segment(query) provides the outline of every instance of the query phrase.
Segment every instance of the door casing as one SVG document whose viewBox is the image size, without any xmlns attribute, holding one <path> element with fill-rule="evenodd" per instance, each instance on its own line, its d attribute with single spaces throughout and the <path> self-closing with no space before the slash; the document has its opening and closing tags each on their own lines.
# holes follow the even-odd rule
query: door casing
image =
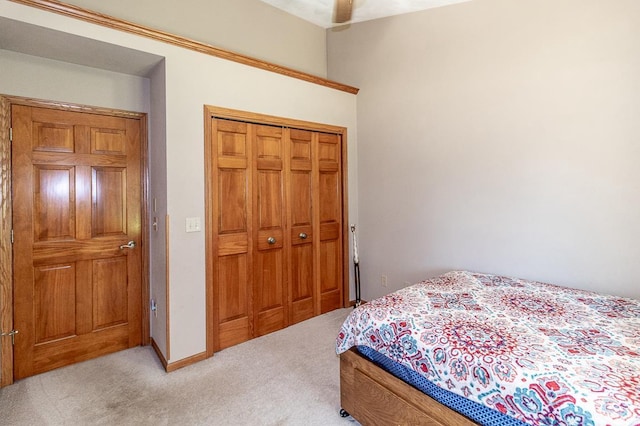
<svg viewBox="0 0 640 426">
<path fill-rule="evenodd" d="M 142 341 L 144 345 L 150 344 L 149 279 L 148 216 L 148 181 L 149 177 L 148 154 L 147 114 L 120 110 L 5 95 L 0 95 L 0 160 L 2 160 L 0 171 L 0 332 L 5 333 L 13 330 L 13 253 L 11 240 L 12 218 L 11 177 L 12 179 L 10 130 L 11 124 L 11 105 L 20 105 L 115 116 L 140 119 L 141 132 L 141 182 L 142 228 L 140 246 L 142 251 L 141 280 L 142 291 L 141 298 L 141 325 Z M 13 345 L 10 337 L 0 337 L 0 388 L 13 383 Z"/>
</svg>

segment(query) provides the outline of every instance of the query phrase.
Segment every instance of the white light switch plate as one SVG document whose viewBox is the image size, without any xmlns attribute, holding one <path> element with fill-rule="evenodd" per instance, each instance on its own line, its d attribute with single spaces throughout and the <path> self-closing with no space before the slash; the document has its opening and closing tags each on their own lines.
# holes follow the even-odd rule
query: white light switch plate
<svg viewBox="0 0 640 426">
<path fill-rule="evenodd" d="M 190 218 L 186 218 L 186 231 L 187 233 L 192 232 L 200 232 L 201 230 L 201 224 L 200 217 L 192 217 Z"/>
</svg>

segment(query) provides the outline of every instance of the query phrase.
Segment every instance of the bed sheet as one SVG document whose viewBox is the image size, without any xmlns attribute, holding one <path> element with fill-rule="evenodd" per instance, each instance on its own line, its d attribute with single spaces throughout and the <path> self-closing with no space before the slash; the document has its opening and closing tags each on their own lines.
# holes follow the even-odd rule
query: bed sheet
<svg viewBox="0 0 640 426">
<path fill-rule="evenodd" d="M 529 424 L 588 425 L 640 425 L 640 301 L 561 287 L 527 280 L 463 271 L 454 271 L 400 290 L 356 308 L 345 321 L 337 337 L 336 352 L 341 353 L 356 345 L 367 346 L 416 372 L 438 386 Z"/>
</svg>

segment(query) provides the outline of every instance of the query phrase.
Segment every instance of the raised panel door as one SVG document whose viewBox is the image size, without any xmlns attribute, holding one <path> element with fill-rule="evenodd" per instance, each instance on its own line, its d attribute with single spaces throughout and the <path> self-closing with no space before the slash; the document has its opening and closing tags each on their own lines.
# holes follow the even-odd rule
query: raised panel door
<svg viewBox="0 0 640 426">
<path fill-rule="evenodd" d="M 250 226 L 252 215 L 252 200 L 250 196 L 252 186 L 251 175 L 251 127 L 245 123 L 214 118 L 212 125 L 213 148 L 208 151 L 214 155 L 210 186 L 216 190 L 213 200 L 214 219 L 212 232 L 215 237 L 214 246 L 215 256 L 212 267 L 214 274 L 213 286 L 214 300 L 214 316 L 213 347 L 215 351 L 249 340 L 253 335 L 252 284 L 251 256 L 252 252 Z"/>
<path fill-rule="evenodd" d="M 343 291 L 343 256 L 342 213 L 341 136 L 336 134 L 318 133 L 317 157 L 319 210 L 319 235 L 320 307 L 321 314 L 342 307 Z"/>
<path fill-rule="evenodd" d="M 291 129 L 289 133 L 289 160 L 288 164 L 289 174 L 289 216 L 291 245 L 289 257 L 289 269 L 290 313 L 291 323 L 296 323 L 313 317 L 316 313 L 316 304 L 317 298 L 314 255 L 313 180 L 314 176 L 312 172 L 313 132 L 305 130 Z"/>
<path fill-rule="evenodd" d="M 214 112 L 207 123 L 206 167 L 207 221 L 209 232 L 207 236 L 207 279 L 211 286 L 207 296 L 209 329 L 208 353 L 266 334 L 342 306 L 343 258 L 342 142 L 341 135 L 286 127 L 276 120 L 273 125 L 252 123 L 254 116 L 235 119 L 216 118 Z M 221 115 L 226 117 L 229 110 L 222 110 Z"/>
<path fill-rule="evenodd" d="M 14 379 L 21 378 L 125 348 L 141 344 L 141 257 L 139 249 L 119 249 L 129 241 L 140 241 L 141 207 L 140 122 L 134 119 L 14 105 L 12 109 L 13 144 L 14 260 L 14 326 L 19 332 L 15 339 Z"/>
<path fill-rule="evenodd" d="M 253 131 L 253 199 L 254 211 L 253 234 L 255 239 L 253 257 L 253 286 L 254 336 L 260 336 L 286 327 L 288 322 L 287 278 L 285 261 L 287 257 L 284 213 L 286 209 L 284 178 L 284 149 L 283 128 L 274 126 L 252 125 Z"/>
</svg>

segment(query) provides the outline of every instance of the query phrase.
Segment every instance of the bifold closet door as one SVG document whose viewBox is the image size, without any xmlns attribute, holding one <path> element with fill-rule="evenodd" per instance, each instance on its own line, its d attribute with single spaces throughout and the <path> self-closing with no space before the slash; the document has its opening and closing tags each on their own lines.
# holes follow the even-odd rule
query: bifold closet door
<svg viewBox="0 0 640 426">
<path fill-rule="evenodd" d="M 312 157 L 317 141 L 313 132 L 303 130 L 289 129 L 289 198 L 290 202 L 289 219 L 291 226 L 291 245 L 289 265 L 291 323 L 296 323 L 311 318 L 319 313 L 319 306 L 316 306 L 319 299 L 316 295 L 318 286 L 314 259 L 317 248 L 314 237 L 314 204 L 317 204 L 317 175 L 314 171 Z"/>
<path fill-rule="evenodd" d="M 252 157 L 252 127 L 246 123 L 220 119 L 214 119 L 212 123 L 212 150 L 214 161 L 211 170 L 211 187 L 216 189 L 211 201 L 214 217 L 211 231 L 215 237 L 213 266 L 214 320 L 214 349 L 219 350 L 251 339 L 253 334 L 252 287 L 252 254 L 253 250 L 251 230 L 252 216 L 252 175 L 251 171 Z"/>
<path fill-rule="evenodd" d="M 343 258 L 342 211 L 341 136 L 336 134 L 317 133 L 318 140 L 317 147 L 317 166 L 319 177 L 318 183 L 319 205 L 319 259 L 318 266 L 320 278 L 320 313 L 325 313 L 342 307 L 343 289 Z"/>
<path fill-rule="evenodd" d="M 212 294 L 213 350 L 217 351 L 341 307 L 343 296 L 342 145 L 342 135 L 216 118 L 211 121 L 211 161 L 207 171 L 212 216 L 209 221 L 213 257 L 209 272 L 212 276 Z"/>
<path fill-rule="evenodd" d="M 284 156 L 285 150 L 283 136 L 284 129 L 280 127 L 260 125 L 249 125 L 254 128 L 253 143 L 254 162 L 253 171 L 253 216 L 254 256 L 253 301 L 255 327 L 254 338 L 283 328 L 288 325 L 287 282 L 287 275 L 285 265 L 288 249 L 288 239 L 285 233 L 285 214 L 286 208 L 285 191 Z"/>
</svg>

